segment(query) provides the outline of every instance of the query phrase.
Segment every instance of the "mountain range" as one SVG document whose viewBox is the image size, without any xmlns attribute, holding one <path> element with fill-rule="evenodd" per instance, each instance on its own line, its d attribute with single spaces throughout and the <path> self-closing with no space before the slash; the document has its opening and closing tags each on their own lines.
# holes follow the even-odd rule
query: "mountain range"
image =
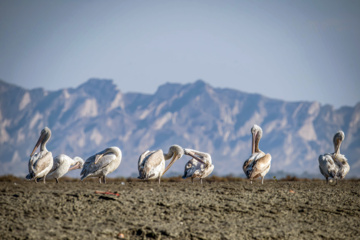
<svg viewBox="0 0 360 240">
<path fill-rule="evenodd" d="M 79 156 L 84 159 L 109 146 L 119 146 L 123 153 L 121 166 L 109 176 L 137 176 L 137 162 L 140 154 L 146 150 L 163 149 L 166 153 L 170 145 L 174 144 L 210 153 L 215 167 L 214 174 L 243 176 L 242 163 L 249 157 L 251 150 L 251 138 L 250 129 L 255 123 L 263 128 L 263 137 L 260 142 L 260 149 L 272 155 L 272 164 L 268 178 L 280 173 L 300 175 L 305 174 L 321 178 L 317 159 L 320 154 L 333 152 L 332 138 L 338 130 L 343 130 L 346 136 L 340 150 L 348 159 L 351 169 L 348 177 L 360 177 L 360 102 L 352 107 L 346 106 L 335 109 L 330 105 L 322 105 L 317 102 L 289 102 L 227 88 L 215 88 L 201 80 L 188 84 L 167 83 L 158 87 L 154 94 L 134 93 L 123 93 L 111 80 L 91 79 L 75 88 L 69 88 L 51 91 L 40 88 L 29 90 L 0 80 L 0 171 L 0 175 L 11 174 L 19 176 L 26 176 L 29 157 L 42 129 L 47 125 L 52 131 L 52 136 L 47 146 L 54 156 L 64 153 L 72 157 Z M 169 175 L 183 174 L 185 163 L 191 158 L 185 156 L 174 164 Z M 71 174 L 78 176 L 78 172 Z"/>
</svg>

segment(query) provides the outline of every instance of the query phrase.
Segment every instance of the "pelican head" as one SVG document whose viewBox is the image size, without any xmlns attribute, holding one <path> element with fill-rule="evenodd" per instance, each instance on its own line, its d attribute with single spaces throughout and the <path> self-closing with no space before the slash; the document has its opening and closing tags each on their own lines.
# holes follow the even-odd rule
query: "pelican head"
<svg viewBox="0 0 360 240">
<path fill-rule="evenodd" d="M 95 159 L 94 164 L 97 164 L 100 159 L 105 155 L 111 153 L 116 155 L 116 157 L 121 156 L 121 152 L 119 148 L 115 147 L 108 147 L 110 148 L 106 148 L 101 154 L 95 156 Z"/>
<path fill-rule="evenodd" d="M 75 157 L 74 160 L 74 164 L 71 165 L 73 166 L 69 168 L 69 172 L 71 170 L 79 169 L 82 169 L 84 164 L 84 160 L 83 159 L 79 157 Z"/>
<path fill-rule="evenodd" d="M 47 142 L 51 136 L 51 130 L 47 127 L 46 127 L 41 131 L 40 136 L 31 154 L 30 155 L 31 158 L 34 154 L 36 150 L 39 146 L 40 144 L 44 144 L 44 142 Z"/>
<path fill-rule="evenodd" d="M 255 124 L 251 129 L 252 139 L 252 154 L 256 151 L 258 151 L 259 150 L 255 148 L 258 148 L 258 145 L 260 140 L 262 136 L 262 134 L 263 132 L 261 127 Z"/>
<path fill-rule="evenodd" d="M 335 152 L 334 157 L 335 155 L 335 159 L 339 153 L 340 155 L 340 147 L 342 142 L 345 138 L 345 135 L 343 131 L 338 131 L 334 136 L 333 140 Z"/>
<path fill-rule="evenodd" d="M 179 159 L 184 155 L 184 151 L 183 148 L 177 145 L 172 145 L 169 149 L 168 155 L 167 153 L 166 156 L 172 157 L 172 159 L 170 163 L 168 165 L 164 171 L 162 175 L 165 174 L 172 165 Z"/>
</svg>

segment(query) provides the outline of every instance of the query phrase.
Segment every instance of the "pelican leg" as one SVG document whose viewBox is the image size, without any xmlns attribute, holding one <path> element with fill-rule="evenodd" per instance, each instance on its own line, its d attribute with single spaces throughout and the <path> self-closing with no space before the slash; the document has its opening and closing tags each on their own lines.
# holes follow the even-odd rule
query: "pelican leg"
<svg viewBox="0 0 360 240">
<path fill-rule="evenodd" d="M 326 177 L 326 181 L 327 185 L 329 182 L 328 181 L 328 177 Z"/>
<path fill-rule="evenodd" d="M 262 182 L 263 185 L 264 178 L 265 177 L 261 176 Z"/>
<path fill-rule="evenodd" d="M 57 185 L 59 183 L 58 178 L 55 178 Z"/>
<path fill-rule="evenodd" d="M 103 176 L 103 181 L 105 185 L 106 183 L 106 176 Z"/>
<path fill-rule="evenodd" d="M 191 178 L 192 183 L 194 183 L 194 178 Z"/>
<path fill-rule="evenodd" d="M 46 184 L 45 178 L 46 180 L 46 174 L 43 179 L 43 183 Z"/>
<path fill-rule="evenodd" d="M 201 183 L 202 185 L 202 178 L 200 178 Z"/>
<path fill-rule="evenodd" d="M 37 178 L 34 178 L 35 182 L 36 184 L 37 182 Z"/>
<path fill-rule="evenodd" d="M 158 179 L 158 183 L 160 186 L 161 179 L 160 175 Z"/>
<path fill-rule="evenodd" d="M 99 177 L 99 182 L 101 185 L 101 177 Z"/>
</svg>

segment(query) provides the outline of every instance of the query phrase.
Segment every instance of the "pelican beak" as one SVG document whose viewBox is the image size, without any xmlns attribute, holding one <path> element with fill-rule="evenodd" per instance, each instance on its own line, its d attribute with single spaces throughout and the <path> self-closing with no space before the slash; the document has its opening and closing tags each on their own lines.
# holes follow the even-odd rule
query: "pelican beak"
<svg viewBox="0 0 360 240">
<path fill-rule="evenodd" d="M 205 164 L 205 162 L 201 159 L 198 157 L 194 155 L 190 152 L 189 152 L 186 154 L 192 157 L 202 163 Z"/>
<path fill-rule="evenodd" d="M 336 142 L 335 149 L 334 158 L 338 158 L 337 157 L 339 153 L 341 142 L 338 138 Z"/>
<path fill-rule="evenodd" d="M 32 152 L 30 156 L 31 158 L 33 156 L 37 148 L 38 148 L 45 136 L 45 134 L 41 134 Z"/>
<path fill-rule="evenodd" d="M 96 155 L 95 160 L 95 162 L 93 163 L 97 164 L 99 160 L 103 157 L 104 154 L 99 154 L 101 155 Z"/>
<path fill-rule="evenodd" d="M 109 150 L 111 149 L 107 149 L 106 151 L 105 149 L 105 152 L 99 155 L 96 155 L 95 160 L 95 162 L 93 163 L 97 164 L 98 162 L 102 157 L 112 151 Z"/>
<path fill-rule="evenodd" d="M 80 163 L 78 161 L 75 165 L 69 168 L 69 172 L 71 170 L 80 169 L 81 167 Z"/>
<path fill-rule="evenodd" d="M 258 133 L 253 133 L 252 136 L 252 154 L 256 153 L 255 152 L 255 141 L 257 134 Z"/>
<path fill-rule="evenodd" d="M 180 154 L 176 154 L 178 155 L 174 155 L 171 161 L 168 165 L 164 171 L 162 175 L 164 175 L 173 164 L 180 158 L 181 158 L 182 155 Z"/>
</svg>

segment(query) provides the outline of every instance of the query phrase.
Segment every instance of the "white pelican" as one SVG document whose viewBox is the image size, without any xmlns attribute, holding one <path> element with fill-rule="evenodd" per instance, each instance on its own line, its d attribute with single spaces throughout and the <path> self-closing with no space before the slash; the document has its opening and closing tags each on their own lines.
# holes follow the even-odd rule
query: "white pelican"
<svg viewBox="0 0 360 240">
<path fill-rule="evenodd" d="M 120 149 L 117 147 L 110 147 L 88 158 L 85 162 L 82 170 L 80 174 L 81 176 L 81 180 L 82 180 L 88 177 L 99 177 L 99 181 L 101 184 L 101 178 L 103 178 L 103 182 L 106 183 L 106 175 L 112 172 L 118 168 L 121 162 L 122 157 L 122 153 Z"/>
<path fill-rule="evenodd" d="M 185 166 L 184 174 L 182 178 L 187 179 L 185 178 L 191 177 L 192 183 L 195 177 L 196 178 L 200 178 L 201 183 L 202 185 L 202 179 L 206 177 L 210 174 L 211 174 L 214 168 L 214 165 L 212 164 L 211 155 L 207 153 L 201 152 L 195 150 L 189 149 L 184 149 L 184 153 L 194 158 L 190 159 Z"/>
<path fill-rule="evenodd" d="M 172 145 L 169 149 L 168 153 L 164 154 L 162 150 L 152 151 L 148 150 L 141 154 L 138 161 L 138 166 L 139 176 L 138 178 L 146 180 L 151 179 L 158 179 L 159 185 L 161 180 L 162 175 L 179 159 L 183 156 L 184 152 L 180 146 L 176 145 Z M 172 157 L 171 161 L 165 169 L 165 161 L 170 159 Z"/>
<path fill-rule="evenodd" d="M 334 153 L 329 153 L 322 155 L 320 155 L 318 159 L 320 172 L 326 179 L 327 184 L 328 182 L 328 178 L 330 177 L 336 179 L 336 184 L 338 178 L 343 179 L 349 171 L 350 167 L 345 156 L 341 154 L 340 153 L 340 147 L 342 142 L 345 138 L 345 135 L 343 131 L 338 131 L 334 136 L 333 140 L 334 148 Z"/>
<path fill-rule="evenodd" d="M 64 154 L 61 154 L 53 159 L 53 166 L 51 170 L 48 174 L 46 178 L 49 179 L 55 179 L 57 184 L 59 182 L 58 179 L 65 175 L 68 171 L 82 168 L 84 164 L 84 160 L 80 157 L 76 157 L 73 159 L 68 156 Z"/>
<path fill-rule="evenodd" d="M 271 157 L 270 153 L 266 154 L 262 151 L 259 148 L 259 142 L 262 136 L 262 131 L 261 127 L 255 124 L 251 129 L 252 137 L 252 153 L 250 157 L 244 162 L 243 166 L 243 170 L 247 177 L 247 178 L 251 179 L 250 180 L 252 184 L 253 179 L 260 177 L 261 177 L 262 181 L 262 185 L 265 175 L 269 172 L 271 164 Z"/>
<path fill-rule="evenodd" d="M 37 181 L 38 178 L 43 178 L 43 182 L 45 183 L 45 179 L 50 170 L 52 169 L 53 165 L 53 159 L 52 154 L 51 152 L 47 150 L 46 145 L 51 136 L 51 130 L 47 127 L 45 127 L 41 132 L 40 136 L 30 156 L 30 159 L 28 165 L 29 170 L 29 174 L 26 177 L 27 179 Z M 34 153 L 39 146 L 40 144 L 40 152 L 35 154 Z"/>
</svg>

